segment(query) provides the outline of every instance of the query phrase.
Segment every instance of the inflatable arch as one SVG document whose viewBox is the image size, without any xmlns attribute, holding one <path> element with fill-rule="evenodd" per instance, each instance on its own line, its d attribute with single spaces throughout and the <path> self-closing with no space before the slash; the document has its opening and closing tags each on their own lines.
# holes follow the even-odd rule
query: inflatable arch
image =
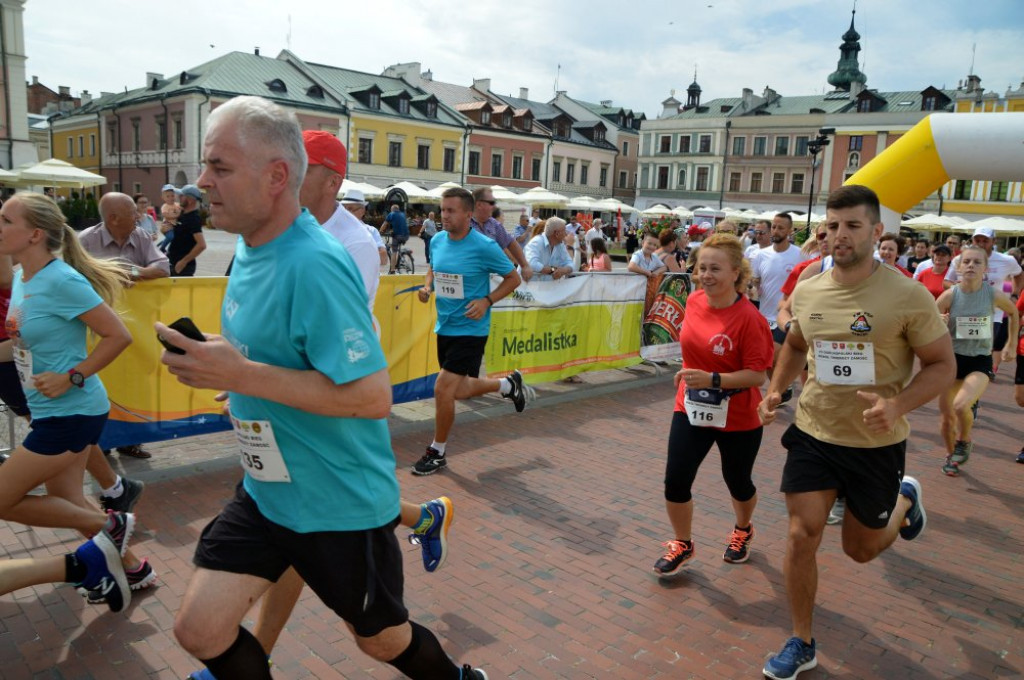
<svg viewBox="0 0 1024 680">
<path fill-rule="evenodd" d="M 845 184 L 867 185 L 877 193 L 882 207 L 882 220 L 887 231 L 898 231 L 902 214 L 952 179 L 1011 181 L 1024 181 L 1024 113 L 1007 112 L 986 114 L 932 114 L 921 121 L 847 180 Z"/>
</svg>

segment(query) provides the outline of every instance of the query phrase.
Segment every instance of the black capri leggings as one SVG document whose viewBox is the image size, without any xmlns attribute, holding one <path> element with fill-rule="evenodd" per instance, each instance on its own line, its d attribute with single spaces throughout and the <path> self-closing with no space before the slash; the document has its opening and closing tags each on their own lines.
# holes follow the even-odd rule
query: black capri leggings
<svg viewBox="0 0 1024 680">
<path fill-rule="evenodd" d="M 665 480 L 665 497 L 668 502 L 685 503 L 692 499 L 691 489 L 699 467 L 710 450 L 712 445 L 717 443 L 720 451 L 723 476 L 732 498 L 740 502 L 746 502 L 756 494 L 756 488 L 751 479 L 751 472 L 762 440 L 763 427 L 744 431 L 724 431 L 716 428 L 691 426 L 685 413 L 676 411 L 673 416 L 669 438 Z"/>
</svg>

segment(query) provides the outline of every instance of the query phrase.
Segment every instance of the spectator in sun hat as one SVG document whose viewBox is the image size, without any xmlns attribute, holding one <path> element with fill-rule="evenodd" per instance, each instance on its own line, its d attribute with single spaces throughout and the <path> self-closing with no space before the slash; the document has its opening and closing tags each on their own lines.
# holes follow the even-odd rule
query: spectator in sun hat
<svg viewBox="0 0 1024 680">
<path fill-rule="evenodd" d="M 362 222 L 365 215 L 367 203 L 363 191 L 355 188 L 350 188 L 345 192 L 340 204 Z M 372 237 L 377 248 L 381 265 L 388 263 L 388 254 L 381 235 L 378 230 L 363 222 Z"/>
<path fill-rule="evenodd" d="M 202 191 L 195 185 L 190 184 L 182 187 L 180 199 L 182 212 L 174 229 L 174 236 L 167 250 L 172 276 L 194 276 L 196 269 L 196 259 L 207 247 L 202 231 L 202 225 L 199 210 L 202 200 Z"/>
</svg>

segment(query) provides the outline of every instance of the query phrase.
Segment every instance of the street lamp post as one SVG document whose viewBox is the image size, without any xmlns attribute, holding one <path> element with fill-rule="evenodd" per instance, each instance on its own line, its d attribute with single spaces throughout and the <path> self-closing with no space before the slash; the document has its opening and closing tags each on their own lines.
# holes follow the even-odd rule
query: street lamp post
<svg viewBox="0 0 1024 680">
<path fill-rule="evenodd" d="M 818 153 L 830 144 L 829 136 L 835 133 L 835 128 L 820 128 L 818 136 L 814 139 L 808 142 L 808 150 L 811 155 L 811 168 L 809 188 L 809 205 L 807 215 L 807 222 L 806 226 L 807 234 L 809 237 L 811 226 L 811 216 L 813 208 L 814 198 L 814 179 Z"/>
</svg>

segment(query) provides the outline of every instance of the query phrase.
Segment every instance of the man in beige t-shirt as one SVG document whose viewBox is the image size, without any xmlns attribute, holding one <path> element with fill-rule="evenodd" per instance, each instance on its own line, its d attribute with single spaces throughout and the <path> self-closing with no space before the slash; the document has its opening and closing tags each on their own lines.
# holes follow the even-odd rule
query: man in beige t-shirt
<svg viewBox="0 0 1024 680">
<path fill-rule="evenodd" d="M 809 362 L 809 379 L 799 398 L 795 422 L 781 438 L 788 453 L 782 480 L 790 521 L 784 568 L 794 631 L 780 653 L 768 660 L 763 672 L 769 678 L 790 678 L 817 665 L 811 626 L 818 576 L 815 558 L 829 511 L 838 494 L 847 497 L 842 539 L 844 552 L 858 562 L 869 562 L 892 544 L 898 535 L 912 541 L 927 524 L 918 481 L 903 474 L 909 425 L 903 415 L 937 397 L 950 383 L 956 371 L 951 342 L 931 295 L 924 287 L 873 259 L 874 245 L 883 232 L 877 196 L 868 187 L 849 185 L 832 192 L 827 203 L 827 238 L 835 267 L 798 285 L 792 296 L 793 320 L 760 412 L 766 425 L 774 420 L 781 393 Z M 915 357 L 922 368 L 911 380 Z"/>
</svg>

